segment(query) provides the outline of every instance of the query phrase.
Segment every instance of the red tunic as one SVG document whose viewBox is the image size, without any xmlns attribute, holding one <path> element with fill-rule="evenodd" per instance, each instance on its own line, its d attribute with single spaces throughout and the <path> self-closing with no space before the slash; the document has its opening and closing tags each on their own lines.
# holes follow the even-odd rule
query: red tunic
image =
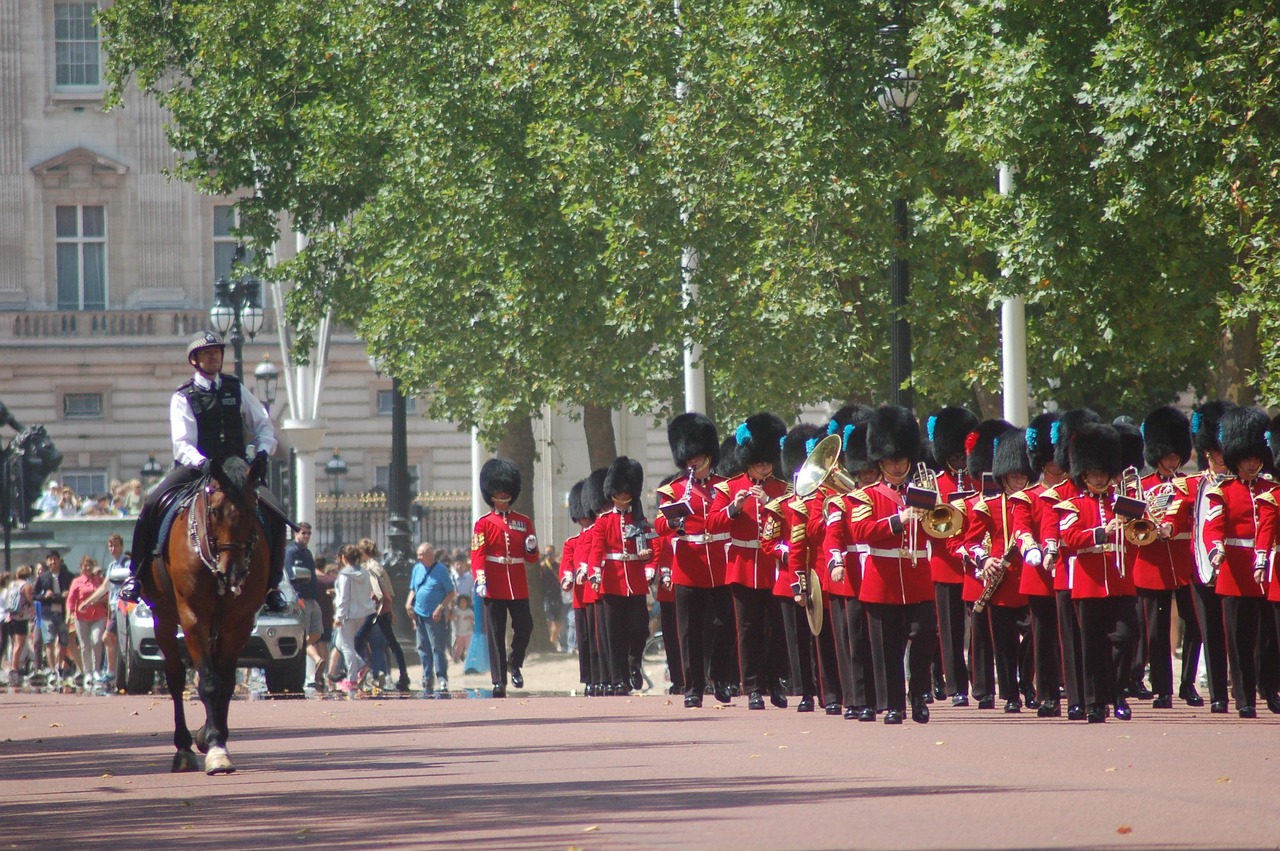
<svg viewBox="0 0 1280 851">
<path fill-rule="evenodd" d="M 664 574 L 671 571 L 673 558 L 671 542 L 670 537 L 660 536 L 652 541 L 653 555 L 651 563 L 658 580 L 655 584 L 655 599 L 659 602 L 673 603 L 675 598 L 674 587 L 666 587 L 661 580 Z"/>
<path fill-rule="evenodd" d="M 1078 492 L 1076 486 L 1068 480 L 1046 489 L 1038 497 L 1043 511 L 1040 540 L 1047 556 L 1050 549 L 1056 547 L 1061 550 L 1061 537 L 1057 507 L 1060 501 L 1072 499 Z M 1053 567 L 1053 586 L 1055 591 L 1071 591 L 1071 575 L 1066 562 L 1067 553 L 1061 551 Z"/>
<path fill-rule="evenodd" d="M 850 494 L 829 496 L 824 505 L 825 527 L 820 572 L 828 576 L 823 585 L 829 589 L 829 593 L 843 597 L 857 598 L 862 583 L 863 565 L 861 555 L 865 548 L 853 543 L 849 530 L 849 518 L 852 514 L 855 504 L 850 498 Z M 829 574 L 837 562 L 845 568 L 845 576 L 841 582 L 836 582 Z"/>
<path fill-rule="evenodd" d="M 572 607 L 576 609 L 582 606 L 580 590 L 581 586 L 575 584 L 575 578 L 577 566 L 576 553 L 577 544 L 583 533 L 581 529 L 576 533 L 567 539 L 562 547 L 559 577 L 562 587 L 567 578 L 572 590 Z"/>
<path fill-rule="evenodd" d="M 1269 493 L 1259 496 L 1255 503 L 1258 511 L 1258 521 L 1255 552 L 1260 551 L 1268 554 L 1267 591 L 1267 599 L 1271 602 L 1280 603 L 1280 579 L 1276 571 L 1276 555 L 1274 551 L 1277 541 L 1277 535 L 1280 530 L 1280 489 L 1273 489 Z"/>
<path fill-rule="evenodd" d="M 761 542 L 762 550 L 776 558 L 778 567 L 773 589 L 774 596 L 792 598 L 793 594 L 791 586 L 795 581 L 795 576 L 788 564 L 791 536 L 795 515 L 787 506 L 793 497 L 789 488 L 782 496 L 768 503 L 764 511 L 765 518 L 761 533 Z"/>
<path fill-rule="evenodd" d="M 730 538 L 728 543 L 726 577 L 729 583 L 757 589 L 772 589 L 777 578 L 778 562 L 776 554 L 766 552 L 761 543 L 764 513 L 758 499 L 748 495 L 737 516 L 730 516 L 729 509 L 737 492 L 750 490 L 756 483 L 744 474 L 715 485 L 712 505 L 706 521 L 706 531 L 713 534 L 728 533 Z M 786 490 L 786 483 L 776 478 L 770 478 L 761 483 L 768 498 L 766 503 L 781 496 Z"/>
<path fill-rule="evenodd" d="M 1114 515 L 1112 508 L 1114 493 L 1110 490 L 1100 496 L 1087 492 L 1077 494 L 1071 498 L 1058 503 L 1056 509 L 1059 521 L 1061 554 L 1066 570 L 1059 568 L 1058 573 L 1067 573 L 1072 599 L 1093 598 L 1136 595 L 1132 574 L 1132 563 L 1137 547 L 1130 545 L 1124 547 L 1124 563 L 1120 563 L 1120 549 L 1116 541 L 1117 535 L 1104 533 L 1103 528 Z"/>
<path fill-rule="evenodd" d="M 539 557 L 531 519 L 514 511 L 503 514 L 492 511 L 475 522 L 471 546 L 471 568 L 477 584 L 484 578 L 487 585 L 487 596 L 494 599 L 515 600 L 528 598 L 526 566 L 536 563 Z M 531 541 L 532 547 L 525 545 Z"/>
<path fill-rule="evenodd" d="M 1260 479 L 1248 483 L 1233 477 L 1207 489 L 1204 531 L 1204 544 L 1209 553 L 1221 548 L 1225 553 L 1225 559 L 1219 570 L 1215 589 L 1220 596 L 1250 597 L 1265 597 L 1265 590 L 1254 578 L 1254 566 L 1257 553 L 1267 551 L 1261 548 L 1256 540 L 1259 511 L 1255 502 L 1257 498 L 1272 492 L 1274 483 Z"/>
<path fill-rule="evenodd" d="M 1048 503 L 1040 498 L 1046 487 L 1040 482 L 1011 496 L 1013 530 L 1020 552 L 1024 555 L 1033 548 L 1043 549 L 1041 537 L 1045 514 L 1049 515 L 1056 526 L 1056 515 Z M 1024 562 L 1019 577 L 1019 590 L 1025 595 L 1043 597 L 1053 595 L 1053 577 L 1043 565 L 1032 567 Z"/>
<path fill-rule="evenodd" d="M 1137 588 L 1152 590 L 1173 590 L 1190 584 L 1193 559 L 1191 544 L 1192 502 L 1186 478 L 1181 476 L 1167 481 L 1154 472 L 1141 480 L 1144 496 L 1167 485 L 1173 490 L 1161 522 L 1172 524 L 1172 533 L 1168 539 L 1159 539 L 1146 546 L 1138 548 L 1134 564 L 1134 583 Z"/>
<path fill-rule="evenodd" d="M 965 567 L 959 552 L 959 548 L 962 536 L 958 535 L 948 539 L 939 539 L 925 538 L 925 545 L 929 555 L 930 570 L 933 581 L 950 584 L 959 584 L 964 581 Z M 940 502 L 951 502 L 954 494 L 961 489 L 957 474 L 950 470 L 937 474 L 936 479 Z"/>
<path fill-rule="evenodd" d="M 590 555 L 595 535 L 595 529 L 594 524 L 585 529 L 579 537 L 575 553 L 576 562 L 575 569 L 582 569 L 575 576 L 582 576 L 581 581 L 575 587 L 575 598 L 581 595 L 581 605 L 588 605 L 597 602 L 599 598 L 599 592 L 590 581 Z"/>
<path fill-rule="evenodd" d="M 686 500 L 692 512 L 684 518 L 684 531 L 677 530 L 660 511 L 655 524 L 657 534 L 671 537 L 674 552 L 673 579 L 675 584 L 693 587 L 718 587 L 726 584 L 726 546 L 730 536 L 726 533 L 711 533 L 706 530 L 706 519 L 712 503 L 714 486 L 725 480 L 722 476 L 711 475 L 690 485 L 688 478 L 676 480 L 658 489 L 658 508 Z"/>
<path fill-rule="evenodd" d="M 638 596 L 647 594 L 648 584 L 645 571 L 652 554 L 647 542 L 634 534 L 643 531 L 634 525 L 634 515 L 630 512 L 622 513 L 615 508 L 602 513 L 594 523 L 589 560 L 589 571 L 599 571 L 601 578 L 600 593 L 617 596 Z"/>
<path fill-rule="evenodd" d="M 1012 496 L 1002 495 L 997 497 L 979 498 L 974 502 L 967 517 L 963 544 L 972 554 L 974 547 L 982 547 L 990 558 L 1001 559 L 1008 553 L 1010 561 L 1003 579 L 991 600 L 991 604 L 1006 607 L 1019 607 L 1028 605 L 1027 595 L 1021 591 L 1021 574 L 1024 568 L 1022 554 L 1017 541 L 1013 514 L 1016 501 Z M 971 589 L 976 590 L 973 601 L 978 599 L 985 587 L 975 570 L 967 570 L 965 580 L 964 599 L 968 602 Z"/>
<path fill-rule="evenodd" d="M 821 560 L 823 556 L 822 544 L 825 531 L 825 519 L 822 513 L 822 505 L 833 491 L 821 486 L 815 493 L 804 499 L 797 497 L 787 502 L 784 507 L 790 513 L 791 529 L 787 566 L 790 581 L 795 581 L 796 576 L 803 570 L 813 569 L 819 578 L 819 585 L 825 593 L 830 580 L 828 572 L 821 568 Z M 829 594 L 823 594 L 823 609 L 830 609 Z"/>
<path fill-rule="evenodd" d="M 903 495 L 884 481 L 849 494 L 856 503 L 850 511 L 848 530 L 852 544 L 865 544 L 864 569 L 860 597 L 864 602 L 906 605 L 934 601 L 934 586 L 925 545 L 928 538 L 918 521 L 913 520 L 904 526 L 897 515 L 904 506 Z M 913 536 L 916 546 L 914 550 L 906 549 Z"/>
</svg>

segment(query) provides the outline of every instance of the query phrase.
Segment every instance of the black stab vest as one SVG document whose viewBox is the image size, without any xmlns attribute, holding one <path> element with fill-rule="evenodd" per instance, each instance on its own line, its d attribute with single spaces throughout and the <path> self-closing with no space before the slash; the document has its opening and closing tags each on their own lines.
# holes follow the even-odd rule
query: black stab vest
<svg viewBox="0 0 1280 851">
<path fill-rule="evenodd" d="M 194 379 L 182 385 L 179 390 L 189 402 L 197 424 L 197 447 L 202 454 L 219 464 L 233 456 L 244 457 L 246 448 L 240 401 L 241 397 L 240 383 L 234 376 L 220 375 L 220 386 L 218 390 L 204 389 L 195 384 Z"/>
</svg>

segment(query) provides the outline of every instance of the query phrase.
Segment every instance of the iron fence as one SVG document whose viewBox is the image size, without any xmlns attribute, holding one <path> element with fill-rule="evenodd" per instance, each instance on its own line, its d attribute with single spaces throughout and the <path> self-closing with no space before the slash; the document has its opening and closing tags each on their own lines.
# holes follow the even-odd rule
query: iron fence
<svg viewBox="0 0 1280 851">
<path fill-rule="evenodd" d="M 316 500 L 316 519 L 311 548 L 317 554 L 333 555 L 338 547 L 367 537 L 376 542 L 380 550 L 386 551 L 388 507 L 385 493 L 374 492 L 361 494 L 332 494 L 318 496 Z M 439 493 L 420 493 L 414 498 L 410 510 L 410 533 L 414 546 L 420 541 L 430 541 L 440 550 L 467 550 L 470 545 L 472 527 L 470 494 L 462 492 L 443 492 Z"/>
</svg>

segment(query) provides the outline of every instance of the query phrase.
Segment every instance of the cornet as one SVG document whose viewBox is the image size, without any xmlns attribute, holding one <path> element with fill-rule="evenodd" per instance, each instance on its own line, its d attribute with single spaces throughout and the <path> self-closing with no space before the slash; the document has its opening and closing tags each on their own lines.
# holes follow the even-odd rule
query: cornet
<svg viewBox="0 0 1280 851">
<path fill-rule="evenodd" d="M 924 509 L 924 516 L 921 521 L 926 534 L 933 538 L 949 539 L 962 533 L 964 513 L 962 509 L 952 504 L 940 501 L 937 485 L 937 475 L 922 461 L 918 466 L 916 474 L 908 490 L 905 500 L 908 506 Z"/>
<path fill-rule="evenodd" d="M 1140 477 L 1136 467 L 1131 466 L 1123 471 L 1120 478 L 1113 508 L 1115 514 L 1125 519 L 1123 533 L 1125 541 L 1135 546 L 1146 546 L 1159 538 L 1159 527 L 1157 521 L 1150 516 L 1150 507 L 1147 501 L 1143 498 Z"/>
</svg>

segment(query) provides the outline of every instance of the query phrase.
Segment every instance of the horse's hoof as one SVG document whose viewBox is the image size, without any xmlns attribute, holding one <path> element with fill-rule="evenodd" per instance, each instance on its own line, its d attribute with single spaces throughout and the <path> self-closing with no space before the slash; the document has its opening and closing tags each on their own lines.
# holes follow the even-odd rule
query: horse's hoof
<svg viewBox="0 0 1280 851">
<path fill-rule="evenodd" d="M 174 756 L 171 769 L 171 773 L 179 773 L 190 772 L 199 770 L 199 763 L 194 753 L 189 749 L 177 751 Z"/>
<path fill-rule="evenodd" d="M 195 743 L 199 751 L 203 754 L 207 754 L 209 750 L 205 727 L 200 727 L 195 734 Z"/>
<path fill-rule="evenodd" d="M 205 773 L 209 776 L 233 773 L 235 768 L 225 748 L 219 747 L 211 747 L 205 759 Z"/>
</svg>

